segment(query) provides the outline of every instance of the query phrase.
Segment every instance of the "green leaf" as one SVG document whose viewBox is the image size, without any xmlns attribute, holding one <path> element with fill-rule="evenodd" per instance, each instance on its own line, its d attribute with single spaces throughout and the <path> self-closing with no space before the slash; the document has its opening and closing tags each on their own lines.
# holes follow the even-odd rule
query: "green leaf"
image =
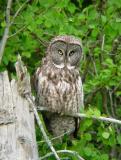
<svg viewBox="0 0 121 160">
<path fill-rule="evenodd" d="M 6 22 L 4 20 L 2 23 L 1 21 L 1 26 L 4 28 L 6 26 Z"/>
<path fill-rule="evenodd" d="M 101 115 L 100 111 L 96 108 L 89 108 L 86 114 L 89 116 L 94 116 L 99 117 Z"/>
<path fill-rule="evenodd" d="M 93 123 L 92 119 L 85 119 L 82 124 L 82 122 L 81 121 L 80 131 L 84 131 L 92 125 Z"/>
<path fill-rule="evenodd" d="M 74 13 L 76 9 L 75 5 L 71 3 L 71 4 L 68 5 L 68 10 L 71 11 L 69 12 L 73 14 Z"/>
<path fill-rule="evenodd" d="M 102 154 L 100 158 L 102 160 L 109 160 L 109 158 L 108 154 Z"/>
<path fill-rule="evenodd" d="M 105 23 L 106 23 L 107 19 L 106 16 L 102 15 L 101 16 L 102 22 Z"/>
<path fill-rule="evenodd" d="M 119 23 L 121 23 L 121 18 L 116 18 L 116 22 Z"/>
<path fill-rule="evenodd" d="M 32 57 L 31 56 L 31 53 L 26 51 L 22 52 L 22 55 L 28 58 Z"/>
<path fill-rule="evenodd" d="M 91 134 L 87 133 L 84 135 L 85 139 L 85 140 L 90 141 L 92 140 L 92 138 Z"/>
<path fill-rule="evenodd" d="M 103 138 L 108 139 L 110 135 L 108 132 L 103 132 L 102 134 Z"/>
<path fill-rule="evenodd" d="M 85 146 L 84 151 L 87 156 L 89 156 L 93 153 L 92 152 L 91 148 L 87 147 L 86 148 Z"/>
<path fill-rule="evenodd" d="M 121 91 L 116 91 L 116 95 L 119 96 L 121 96 Z"/>
</svg>

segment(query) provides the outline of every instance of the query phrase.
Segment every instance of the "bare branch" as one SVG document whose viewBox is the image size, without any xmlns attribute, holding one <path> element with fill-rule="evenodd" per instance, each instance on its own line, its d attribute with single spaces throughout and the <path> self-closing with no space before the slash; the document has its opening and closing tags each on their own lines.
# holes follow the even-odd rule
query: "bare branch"
<svg viewBox="0 0 121 160">
<path fill-rule="evenodd" d="M 103 86 L 99 87 L 98 87 L 93 90 L 92 91 L 87 97 L 85 100 L 85 106 L 89 104 L 95 96 L 97 92 L 99 92 L 102 87 Z"/>
<path fill-rule="evenodd" d="M 84 83 L 86 79 L 88 72 L 90 64 L 91 60 L 90 62 L 91 57 L 89 55 L 86 60 L 86 65 L 85 63 L 84 71 L 82 77 L 82 82 Z"/>
<path fill-rule="evenodd" d="M 105 37 L 105 33 L 102 38 L 101 50 L 103 51 L 104 49 Z"/>
<path fill-rule="evenodd" d="M 56 153 L 65 154 L 70 154 L 78 158 L 78 160 L 84 160 L 76 151 L 66 150 L 60 150 L 55 152 L 58 152 Z M 41 160 L 46 159 L 54 154 L 52 152 L 45 155 L 46 156 L 41 157 Z"/>
<path fill-rule="evenodd" d="M 65 135 L 69 135 L 75 131 L 73 130 L 70 131 L 70 130 L 58 136 L 51 139 L 51 141 L 58 139 L 65 136 Z M 45 141 L 39 141 L 38 144 L 43 143 L 45 143 Z"/>
<path fill-rule="evenodd" d="M 69 114 L 70 113 L 66 114 L 66 115 L 78 118 L 82 118 L 80 119 L 85 118 L 91 118 L 92 119 L 101 121 L 111 123 L 120 124 L 121 126 L 121 120 L 115 119 L 111 117 L 107 118 L 108 117 L 102 117 L 104 116 L 97 117 L 92 115 L 91 117 L 91 115 L 89 116 L 83 113 L 77 113 Z M 40 105 L 38 110 L 41 111 L 49 111 L 47 112 L 51 111 L 46 107 L 40 107 Z"/>
<path fill-rule="evenodd" d="M 3 36 L 1 41 L 0 48 L 0 63 L 1 63 L 4 51 L 5 47 L 8 37 L 10 25 L 10 12 L 12 1 L 13 0 L 8 0 L 6 11 L 6 25 Z"/>
<path fill-rule="evenodd" d="M 108 93 L 109 91 L 110 104 L 111 110 L 113 117 L 117 117 L 115 115 L 115 112 L 113 107 L 113 103 L 112 94 L 113 94 L 109 89 Z"/>
<path fill-rule="evenodd" d="M 9 38 L 13 37 L 22 31 L 26 28 L 26 25 L 24 26 L 18 30 L 13 34 L 8 37 Z"/>
<path fill-rule="evenodd" d="M 115 106 L 113 100 L 113 96 L 114 96 L 112 91 L 108 90 L 109 94 L 110 101 L 110 105 L 112 116 L 116 118 L 115 110 Z M 115 125 L 115 128 L 118 134 L 120 134 L 120 133 L 119 129 L 117 125 Z"/>
<path fill-rule="evenodd" d="M 10 24 L 11 25 L 12 25 L 15 19 L 18 15 L 25 5 L 25 4 L 29 2 L 29 0 L 26 0 L 19 8 L 14 15 L 12 20 Z"/>
<path fill-rule="evenodd" d="M 36 34 L 33 32 L 31 32 L 32 37 L 38 40 L 40 44 L 41 43 L 44 47 L 47 47 L 48 46 L 48 42 L 42 39 Z"/>
<path fill-rule="evenodd" d="M 98 74 L 95 61 L 92 55 L 91 54 L 89 55 L 93 65 L 95 75 L 97 76 Z"/>
</svg>

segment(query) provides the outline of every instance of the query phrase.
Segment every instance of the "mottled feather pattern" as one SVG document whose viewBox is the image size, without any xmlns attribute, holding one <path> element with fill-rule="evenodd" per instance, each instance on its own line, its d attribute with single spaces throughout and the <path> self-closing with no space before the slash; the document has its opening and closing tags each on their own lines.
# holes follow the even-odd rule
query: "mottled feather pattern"
<svg viewBox="0 0 121 160">
<path fill-rule="evenodd" d="M 42 113 L 45 124 L 49 132 L 53 134 L 54 136 L 58 136 L 66 132 L 70 131 L 73 133 L 78 128 L 79 124 L 77 118 L 71 117 L 64 114 L 71 113 L 78 113 L 80 112 L 80 108 L 84 106 L 83 103 L 83 90 L 82 83 L 78 68 L 79 60 L 81 59 L 82 51 L 82 46 L 80 41 L 76 38 L 72 36 L 57 36 L 51 41 L 47 49 L 47 52 L 45 58 L 43 58 L 42 62 L 42 66 L 37 69 L 35 76 L 35 83 L 37 94 L 37 98 L 38 104 L 39 106 L 48 107 L 50 111 L 49 113 L 47 112 Z M 71 57 L 72 54 L 72 59 Z"/>
<path fill-rule="evenodd" d="M 38 88 L 39 104 L 43 106 L 49 107 L 49 109 L 53 112 L 64 113 L 64 112 L 68 113 L 72 113 L 72 112 L 76 113 L 80 111 L 80 106 L 83 106 L 82 101 L 83 103 L 83 97 L 82 92 L 83 94 L 81 79 L 79 75 L 79 71 L 74 69 L 75 70 L 67 70 L 55 68 L 55 66 L 51 65 L 48 64 L 48 65 L 41 67 L 43 68 L 38 68 L 36 74 L 38 78 Z M 80 98 L 81 96 L 81 100 Z"/>
</svg>

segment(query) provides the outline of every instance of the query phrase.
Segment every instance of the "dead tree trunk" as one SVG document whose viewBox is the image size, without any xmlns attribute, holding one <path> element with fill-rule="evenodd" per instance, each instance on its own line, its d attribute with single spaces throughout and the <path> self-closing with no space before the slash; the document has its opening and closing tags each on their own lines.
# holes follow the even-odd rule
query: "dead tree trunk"
<svg viewBox="0 0 121 160">
<path fill-rule="evenodd" d="M 10 83 L 9 81 L 7 72 L 2 72 L 4 73 L 0 73 L 0 160 L 38 160 L 38 154 L 36 142 L 35 133 L 34 119 L 34 115 L 32 111 L 30 111 L 29 104 L 26 99 L 22 98 L 19 94 L 17 90 L 17 85 L 14 79 Z"/>
</svg>

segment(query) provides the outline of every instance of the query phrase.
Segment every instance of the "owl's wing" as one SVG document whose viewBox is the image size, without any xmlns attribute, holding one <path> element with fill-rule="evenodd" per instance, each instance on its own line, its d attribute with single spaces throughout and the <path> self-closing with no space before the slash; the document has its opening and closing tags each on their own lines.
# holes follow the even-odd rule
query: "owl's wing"
<svg viewBox="0 0 121 160">
<path fill-rule="evenodd" d="M 82 82 L 81 77 L 79 77 L 78 86 L 79 84 L 80 92 L 80 109 L 79 110 L 82 108 L 84 108 L 84 95 Z M 75 118 L 75 126 L 74 137 L 77 138 L 78 137 L 78 133 L 80 126 L 80 122 L 81 122 L 80 118 Z"/>
<path fill-rule="evenodd" d="M 82 81 L 80 76 L 78 80 L 78 86 L 77 84 L 79 92 L 80 106 L 79 111 L 80 113 L 80 109 L 83 108 L 84 108 L 84 95 Z"/>
<path fill-rule="evenodd" d="M 38 67 L 34 75 L 34 88 L 37 93 L 38 93 L 38 89 L 41 87 L 38 82 L 40 78 L 41 80 L 42 77 L 42 73 L 41 75 L 42 71 L 43 69 L 44 71 L 43 67 Z M 42 66 L 43 66 L 47 64 L 47 60 L 48 59 L 44 58 L 42 60 L 42 64 L 41 62 Z"/>
</svg>

